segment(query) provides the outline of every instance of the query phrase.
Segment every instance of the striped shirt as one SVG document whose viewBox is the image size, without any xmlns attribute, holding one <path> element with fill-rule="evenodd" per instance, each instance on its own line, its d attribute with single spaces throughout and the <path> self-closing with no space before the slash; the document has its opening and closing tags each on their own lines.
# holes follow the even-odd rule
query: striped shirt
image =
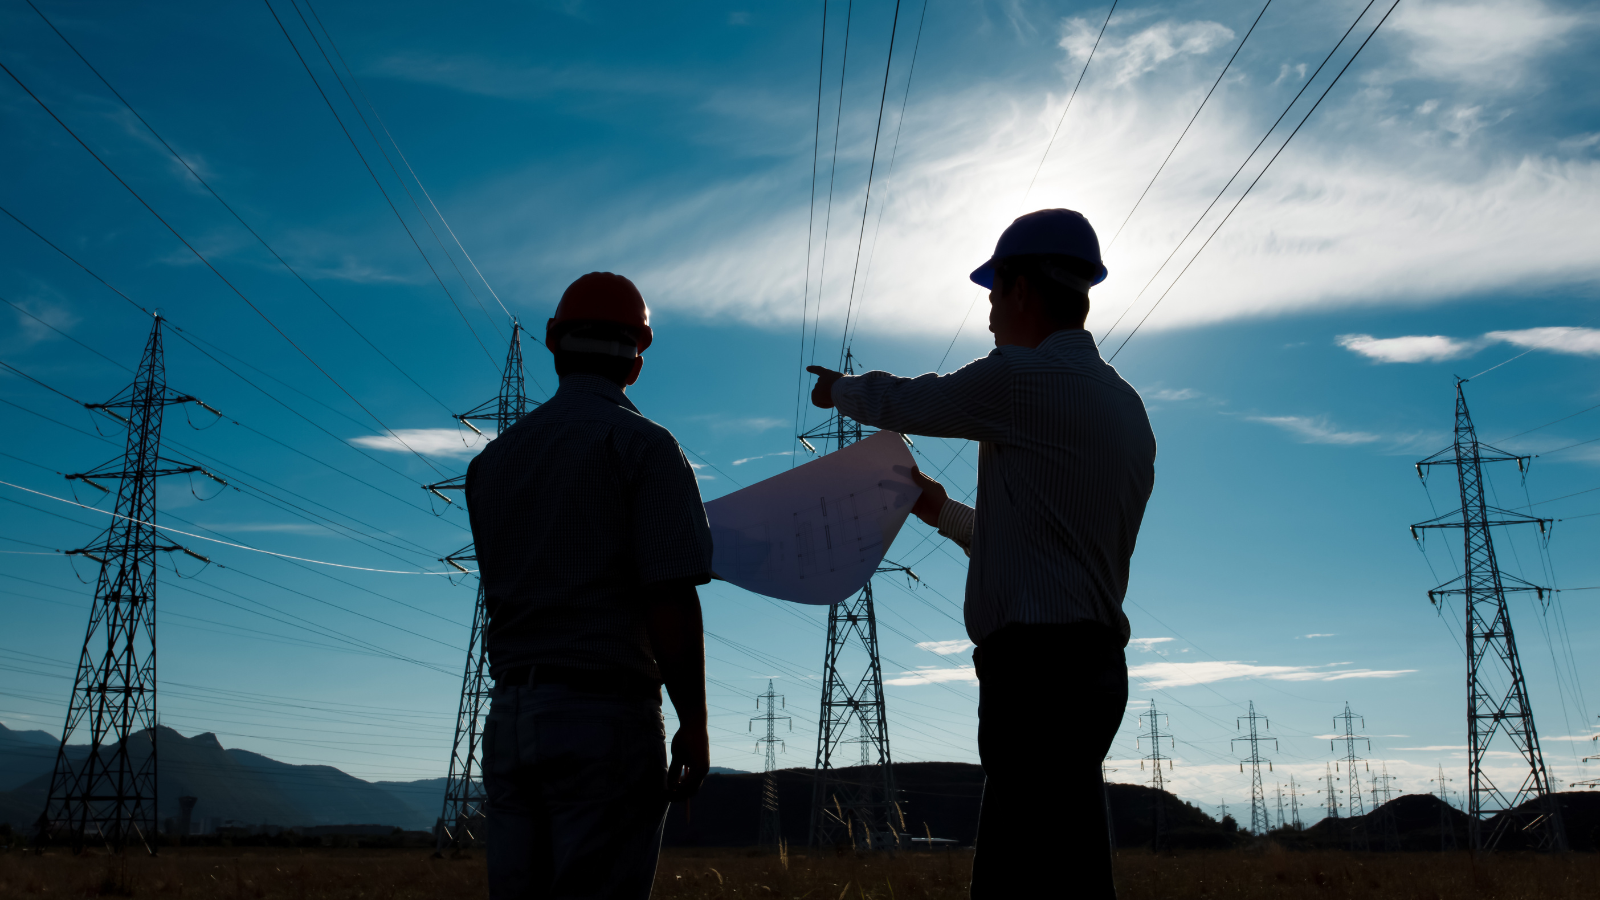
<svg viewBox="0 0 1600 900">
<path fill-rule="evenodd" d="M 940 531 L 968 548 L 970 559 L 964 614 L 969 637 L 977 644 L 1006 624 L 1062 624 L 1097 621 L 1128 637 L 1130 625 L 1122 610 L 1137 535 L 1154 480 L 1155 441 L 1141 397 L 1100 356 L 1089 331 L 1074 329 L 1055 331 L 1036 348 L 1004 346 L 951 374 L 903 378 L 879 371 L 838 379 L 831 392 L 838 411 L 867 425 L 913 434 L 979 441 L 976 508 L 948 500 L 939 518 Z"/>
<path fill-rule="evenodd" d="M 596 375 L 568 374 L 553 397 L 495 438 L 469 466 L 466 495 L 489 623 L 486 636 L 492 677 L 498 678 L 509 668 L 532 664 L 627 672 L 661 680 L 644 622 L 650 585 L 668 581 L 709 582 L 712 542 L 695 475 L 670 431 L 641 415 L 616 384 Z"/>
</svg>

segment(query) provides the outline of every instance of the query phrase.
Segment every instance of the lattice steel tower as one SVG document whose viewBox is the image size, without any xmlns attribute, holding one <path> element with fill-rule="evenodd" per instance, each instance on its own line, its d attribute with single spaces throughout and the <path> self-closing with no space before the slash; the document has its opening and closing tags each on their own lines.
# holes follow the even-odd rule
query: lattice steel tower
<svg viewBox="0 0 1600 900">
<path fill-rule="evenodd" d="M 164 407 L 199 400 L 167 390 L 160 318 L 157 314 L 132 384 L 104 404 L 84 404 L 114 417 L 127 426 L 124 455 L 90 472 L 65 476 L 109 493 L 98 480 L 118 479 L 113 523 L 92 546 L 71 552 L 99 563 L 94 599 L 44 811 L 38 822 L 40 841 L 65 832 L 77 848 L 93 837 L 119 849 L 137 841 L 153 852 L 157 807 L 156 553 L 183 552 L 207 562 L 204 557 L 161 539 L 155 524 L 157 511 L 156 478 L 168 475 L 198 472 L 216 478 L 198 466 L 174 463 L 159 457 Z M 86 726 L 89 733 L 87 753 L 69 759 L 68 744 Z"/>
<path fill-rule="evenodd" d="M 778 710 L 787 706 L 784 696 L 775 694 L 773 683 L 770 679 L 767 692 L 757 697 L 757 709 L 763 713 L 750 719 L 750 728 L 756 722 L 764 722 L 766 726 L 765 736 L 757 739 L 757 752 L 764 752 L 765 759 L 761 809 L 758 833 L 758 846 L 765 848 L 776 848 L 781 840 L 781 833 L 776 775 L 778 750 L 784 743 L 776 734 L 777 721 L 786 721 L 792 732 L 792 718 L 785 715 L 780 715 Z"/>
<path fill-rule="evenodd" d="M 1149 710 L 1140 716 L 1141 725 L 1147 730 L 1136 738 L 1136 748 L 1142 749 L 1142 742 L 1148 740 L 1151 745 L 1150 752 L 1141 759 L 1141 769 L 1145 769 L 1145 764 L 1150 762 L 1152 797 L 1152 850 L 1159 850 L 1160 842 L 1165 830 L 1165 778 L 1161 763 L 1166 762 L 1168 772 L 1173 767 L 1171 758 L 1163 755 L 1159 745 L 1163 739 L 1167 740 L 1171 749 L 1175 750 L 1175 738 L 1168 732 L 1162 732 L 1160 720 L 1166 715 L 1158 712 L 1155 703 L 1151 698 Z"/>
<path fill-rule="evenodd" d="M 1553 798 L 1515 641 L 1506 598 L 1510 592 L 1534 592 L 1542 604 L 1548 590 L 1499 571 L 1490 529 L 1497 526 L 1536 524 L 1544 534 L 1550 521 L 1488 505 L 1482 464 L 1514 461 L 1525 476 L 1528 457 L 1508 453 L 1478 441 L 1464 395 L 1465 378 L 1456 380 L 1454 443 L 1417 464 L 1418 475 L 1425 479 L 1427 469 L 1440 465 L 1456 467 L 1461 507 L 1412 527 L 1413 537 L 1420 540 L 1419 530 L 1456 527 L 1463 531 L 1463 574 L 1429 592 L 1430 602 L 1437 606 L 1441 597 L 1460 595 L 1464 597 L 1467 659 L 1468 789 L 1469 840 L 1473 851 L 1494 849 L 1509 829 L 1527 831 L 1542 849 L 1566 850 L 1566 839 L 1558 805 Z M 1496 784 L 1482 766 L 1496 735 L 1503 734 L 1527 767 L 1517 788 L 1507 793 Z M 1498 816 L 1493 833 L 1483 834 L 1482 823 Z"/>
<path fill-rule="evenodd" d="M 1368 838 L 1365 817 L 1366 811 L 1362 796 L 1361 782 L 1358 766 L 1367 766 L 1365 758 L 1358 757 L 1354 748 L 1357 742 L 1365 741 L 1370 753 L 1370 740 L 1365 736 L 1354 733 L 1354 722 L 1360 720 L 1364 729 L 1364 717 L 1352 712 L 1348 701 L 1342 714 L 1332 717 L 1337 730 L 1342 722 L 1343 735 L 1335 740 L 1330 740 L 1330 751 L 1337 741 L 1344 741 L 1346 755 L 1342 757 L 1346 784 L 1346 806 L 1353 823 L 1349 835 L 1352 849 L 1368 849 Z M 1335 763 L 1335 768 L 1339 768 L 1339 763 Z"/>
<path fill-rule="evenodd" d="M 482 775 L 482 724 L 490 690 L 486 641 L 487 613 L 481 580 L 477 592 L 442 812 L 435 829 L 437 851 L 477 840 L 477 830 L 486 815 L 486 795 Z M 454 418 L 481 436 L 484 434 L 473 422 L 493 422 L 498 436 L 539 403 L 526 398 L 520 324 L 514 320 L 498 396 Z M 465 475 L 427 486 L 423 488 L 450 503 L 454 502 L 441 491 L 465 489 Z M 472 543 L 441 560 L 465 572 L 460 563 L 476 560 Z"/>
<path fill-rule="evenodd" d="M 1248 736 L 1236 737 L 1232 741 L 1248 741 L 1250 748 L 1250 756 L 1240 762 L 1240 771 L 1243 772 L 1246 763 L 1251 766 L 1251 832 L 1258 835 L 1264 834 L 1271 829 L 1270 818 L 1265 799 L 1262 775 L 1259 766 L 1265 762 L 1272 772 L 1272 761 L 1260 756 L 1260 743 L 1272 739 L 1276 751 L 1277 745 L 1276 739 L 1258 730 L 1257 721 L 1263 722 L 1269 730 L 1271 725 L 1266 716 L 1255 714 L 1252 700 L 1249 704 L 1249 715 L 1236 719 L 1236 728 L 1242 727 L 1242 721 L 1250 722 Z M 1280 792 L 1279 803 L 1280 821 L 1282 817 Z"/>
<path fill-rule="evenodd" d="M 872 586 L 870 579 L 859 594 L 829 607 L 810 832 L 811 843 L 821 846 L 847 844 L 868 848 L 894 847 L 904 824 L 899 815 L 887 724 Z M 806 448 L 816 453 L 817 447 L 842 449 L 868 435 L 862 425 L 835 410 L 824 423 L 797 437 Z M 862 766 L 854 776 L 842 776 L 836 768 L 850 744 L 857 744 Z M 853 353 L 846 348 L 842 372 L 854 374 Z M 888 565 L 877 571 L 905 571 L 903 567 Z M 850 735 L 852 721 L 858 726 L 856 737 Z"/>
</svg>

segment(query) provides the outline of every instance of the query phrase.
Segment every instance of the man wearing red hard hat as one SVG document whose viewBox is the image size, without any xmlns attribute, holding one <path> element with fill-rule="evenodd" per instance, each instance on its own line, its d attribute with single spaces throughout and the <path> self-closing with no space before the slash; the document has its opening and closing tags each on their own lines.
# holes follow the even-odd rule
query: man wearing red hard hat
<svg viewBox="0 0 1600 900">
<path fill-rule="evenodd" d="M 484 735 L 484 777 L 488 800 L 489 893 L 493 899 L 557 897 L 646 898 L 652 887 L 667 803 L 696 793 L 709 768 L 702 618 L 696 587 L 711 580 L 711 538 L 695 475 L 670 431 L 641 415 L 624 391 L 637 380 L 653 337 L 647 305 L 631 280 L 600 271 L 579 277 L 564 293 L 545 334 L 561 382 L 556 394 L 493 440 L 469 467 L 466 494 L 488 616 L 487 649 L 495 686 Z M 668 759 L 660 701 L 664 684 L 680 721 Z"/>
<path fill-rule="evenodd" d="M 1135 542 L 1154 479 L 1155 440 L 1141 399 L 1101 356 L 1085 325 L 1091 287 L 1107 277 L 1094 230 L 1081 213 L 1051 208 L 1020 217 L 1001 235 L 993 256 L 969 276 L 989 293 L 994 352 L 950 374 L 902 378 L 876 371 L 852 378 L 817 366 L 813 402 L 873 427 L 980 443 L 975 508 L 950 499 L 940 484 L 917 473 L 923 492 L 912 512 L 966 549 L 971 559 L 964 610 L 980 687 L 978 747 L 986 777 L 971 884 L 973 899 L 1052 896 L 1115 897 L 1101 765 L 1122 720 L 1129 692 L 1125 654 L 1130 628 L 1122 609 Z M 1073 701 L 1073 721 L 1041 721 L 1037 711 L 1065 690 Z M 1048 759 L 1039 757 L 1037 746 L 1063 748 Z"/>
</svg>

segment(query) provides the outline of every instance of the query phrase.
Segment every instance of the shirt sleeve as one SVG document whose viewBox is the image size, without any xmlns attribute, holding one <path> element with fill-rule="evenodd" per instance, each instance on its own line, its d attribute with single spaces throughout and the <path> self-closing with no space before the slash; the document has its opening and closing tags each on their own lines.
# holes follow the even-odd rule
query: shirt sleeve
<svg viewBox="0 0 1600 900">
<path fill-rule="evenodd" d="M 903 433 L 980 441 L 1004 441 L 1009 437 L 1011 420 L 1010 386 L 1011 371 L 1009 362 L 998 351 L 946 375 L 927 374 L 910 379 L 879 371 L 840 378 L 832 387 L 832 398 L 841 413 L 864 424 Z"/>
<path fill-rule="evenodd" d="M 975 508 L 954 500 L 947 499 L 940 512 L 938 519 L 938 532 L 960 546 L 970 558 L 970 547 L 975 521 Z"/>
<path fill-rule="evenodd" d="M 665 581 L 686 581 L 692 584 L 707 584 L 711 577 L 712 545 L 707 518 L 694 472 L 676 442 L 668 436 L 646 441 L 634 478 L 631 514 L 631 541 L 638 582 L 642 586 Z"/>
</svg>

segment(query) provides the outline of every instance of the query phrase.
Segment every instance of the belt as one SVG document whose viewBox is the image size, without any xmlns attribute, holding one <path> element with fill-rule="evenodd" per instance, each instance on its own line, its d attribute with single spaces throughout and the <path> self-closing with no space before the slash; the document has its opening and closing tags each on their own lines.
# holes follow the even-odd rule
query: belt
<svg viewBox="0 0 1600 900">
<path fill-rule="evenodd" d="M 497 686 L 531 687 L 545 685 L 561 685 L 578 692 L 598 694 L 634 699 L 660 700 L 659 685 L 647 677 L 636 673 L 613 669 L 605 670 L 593 670 L 546 664 L 528 664 L 508 668 L 495 680 Z"/>
</svg>

